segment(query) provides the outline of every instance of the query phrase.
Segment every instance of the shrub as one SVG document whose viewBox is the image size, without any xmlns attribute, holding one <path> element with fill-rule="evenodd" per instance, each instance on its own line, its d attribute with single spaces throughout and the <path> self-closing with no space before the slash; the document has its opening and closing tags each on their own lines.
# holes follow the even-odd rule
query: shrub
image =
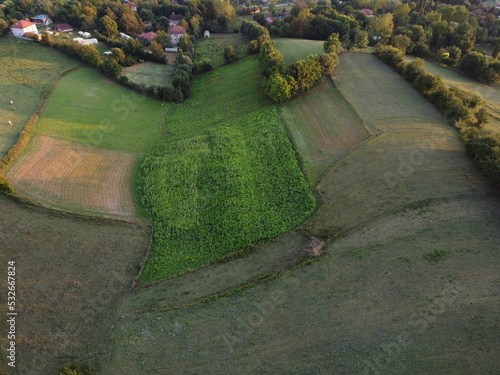
<svg viewBox="0 0 500 375">
<path fill-rule="evenodd" d="M 77 362 L 73 363 L 68 363 L 64 365 L 63 366 L 58 372 L 57 375 L 94 375 L 95 373 L 95 369 L 91 366 L 88 364 L 80 362 Z"/>
<path fill-rule="evenodd" d="M 395 67 L 403 61 L 404 53 L 403 51 L 395 47 L 391 46 L 384 46 L 377 48 L 376 53 L 379 58 L 385 63 L 393 67 Z"/>
<path fill-rule="evenodd" d="M 0 193 L 2 193 L 8 195 L 12 195 L 14 192 L 14 190 L 7 178 L 2 175 L 0 175 Z"/>
<path fill-rule="evenodd" d="M 492 180 L 495 185 L 500 186 L 500 135 L 492 132 L 474 128 L 470 128 L 461 134 L 461 138 L 465 145 L 467 150 L 472 156 L 474 160 L 481 170 Z"/>
<path fill-rule="evenodd" d="M 227 63 L 231 63 L 237 61 L 238 57 L 238 55 L 234 46 L 230 45 L 227 45 L 224 51 L 224 58 Z"/>
</svg>

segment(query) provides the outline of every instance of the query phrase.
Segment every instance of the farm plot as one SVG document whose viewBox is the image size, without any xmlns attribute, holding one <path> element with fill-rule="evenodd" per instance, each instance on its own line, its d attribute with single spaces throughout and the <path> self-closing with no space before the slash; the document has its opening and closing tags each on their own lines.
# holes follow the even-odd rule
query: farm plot
<svg viewBox="0 0 500 375">
<path fill-rule="evenodd" d="M 65 72 L 78 65 L 78 61 L 64 54 L 49 48 L 30 42 L 14 38 L 0 38 L 0 77 L 0 158 L 6 155 L 9 149 L 13 146 L 28 120 L 42 100 L 43 95 L 55 79 Z M 10 120 L 13 125 L 8 125 Z M 11 100 L 14 104 L 10 104 Z"/>
<path fill-rule="evenodd" d="M 485 128 L 492 131 L 500 132 L 500 87 L 498 86 L 493 87 L 488 85 L 482 84 L 477 81 L 463 75 L 458 72 L 431 62 L 426 61 L 424 67 L 429 73 L 442 76 L 445 82 L 449 85 L 451 85 L 463 90 L 480 94 L 485 102 L 486 106 L 492 115 L 491 123 L 487 124 Z M 416 58 L 412 56 L 405 56 L 405 61 L 412 61 Z"/>
<path fill-rule="evenodd" d="M 334 162 L 370 137 L 370 133 L 364 125 L 359 116 L 328 79 L 306 95 L 301 96 L 280 106 L 280 115 L 291 132 L 295 143 L 303 160 L 305 169 L 311 183 L 315 183 L 318 179 Z"/>
<path fill-rule="evenodd" d="M 85 211 L 124 216 L 134 216 L 135 212 L 130 190 L 130 181 L 136 156 L 125 152 L 114 151 L 79 145 L 66 141 L 43 136 L 36 136 L 32 141 L 23 155 L 15 165 L 7 171 L 7 175 L 16 190 L 29 197 L 61 208 L 85 212 Z"/>
<path fill-rule="evenodd" d="M 313 54 L 314 55 L 323 53 L 323 41 L 319 41 L 303 39 L 285 38 L 276 38 L 272 40 L 275 42 L 276 46 L 284 55 L 286 64 L 291 64 L 297 61 L 302 59 L 306 59 L 309 55 Z"/>
<path fill-rule="evenodd" d="M 148 282 L 175 275 L 186 270 L 199 267 L 247 245 L 269 239 L 294 228 L 311 214 L 315 207 L 315 200 L 301 171 L 283 125 L 275 109 L 271 108 L 241 117 L 232 122 L 209 129 L 195 137 L 162 143 L 145 161 L 142 168 L 145 176 L 142 186 L 145 202 L 152 215 L 155 228 L 155 240 L 151 254 L 142 277 L 143 281 Z"/>
<path fill-rule="evenodd" d="M 175 70 L 174 66 L 150 62 L 145 62 L 141 64 L 136 64 L 132 66 L 124 68 L 122 74 L 127 77 L 131 81 L 140 85 L 142 84 L 146 86 L 165 86 L 171 84 Z"/>
<path fill-rule="evenodd" d="M 199 62 L 206 59 L 210 60 L 214 67 L 219 67 L 225 64 L 224 51 L 226 46 L 231 45 L 235 48 L 240 59 L 248 53 L 247 45 L 247 41 L 242 34 L 238 33 L 239 34 L 212 34 L 210 38 L 201 38 L 196 44 L 194 59 L 195 62 Z"/>
<path fill-rule="evenodd" d="M 37 134 L 66 139 L 76 142 L 102 148 L 119 149 L 136 152 L 144 152 L 150 150 L 157 142 L 164 123 L 166 110 L 160 101 L 153 100 L 118 85 L 104 78 L 91 68 L 82 68 L 68 74 L 59 81 L 45 109 L 35 130 Z"/>
</svg>

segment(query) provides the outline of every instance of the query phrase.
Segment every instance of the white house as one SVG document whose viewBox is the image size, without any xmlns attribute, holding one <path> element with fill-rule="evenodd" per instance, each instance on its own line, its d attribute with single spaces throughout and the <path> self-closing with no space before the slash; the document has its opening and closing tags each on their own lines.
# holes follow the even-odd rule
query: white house
<svg viewBox="0 0 500 375">
<path fill-rule="evenodd" d="M 29 21 L 21 20 L 11 25 L 11 30 L 14 36 L 17 37 L 22 37 L 24 34 L 29 33 L 33 33 L 37 34 L 38 32 L 37 28 L 35 23 Z"/>
<path fill-rule="evenodd" d="M 170 34 L 172 38 L 172 43 L 175 45 L 177 45 L 181 36 L 185 34 L 187 30 L 185 27 L 177 26 L 173 26 L 175 27 L 170 27 L 168 30 L 168 34 Z"/>
<path fill-rule="evenodd" d="M 210 32 L 209 30 L 205 30 L 204 33 L 203 37 L 206 38 L 210 38 Z"/>
<path fill-rule="evenodd" d="M 131 38 L 132 37 L 122 32 L 121 33 L 120 31 L 119 36 L 127 40 Z"/>
<path fill-rule="evenodd" d="M 31 21 L 41 25 L 49 25 L 53 23 L 53 22 L 49 16 L 45 14 L 39 14 L 31 19 Z"/>
</svg>

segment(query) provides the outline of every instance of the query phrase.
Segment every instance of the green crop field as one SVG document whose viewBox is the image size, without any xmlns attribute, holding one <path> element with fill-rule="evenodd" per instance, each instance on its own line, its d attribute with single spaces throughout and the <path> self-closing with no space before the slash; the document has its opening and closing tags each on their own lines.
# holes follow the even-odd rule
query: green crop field
<svg viewBox="0 0 500 375">
<path fill-rule="evenodd" d="M 454 86 L 466 91 L 473 92 L 481 95 L 485 101 L 486 106 L 492 115 L 491 123 L 486 125 L 485 128 L 493 131 L 500 132 L 500 87 L 498 86 L 493 87 L 488 85 L 482 84 L 477 81 L 465 76 L 458 72 L 431 62 L 425 62 L 424 67 L 429 73 L 442 76 L 446 83 Z M 405 61 L 412 61 L 416 58 L 412 56 L 405 56 Z"/>
<path fill-rule="evenodd" d="M 255 56 L 202 76 L 194 83 L 192 97 L 183 104 L 169 107 L 166 139 L 142 165 L 144 201 L 152 216 L 155 228 L 155 239 L 151 257 L 142 276 L 143 281 L 148 282 L 180 273 L 185 270 L 201 266 L 250 244 L 274 237 L 295 227 L 311 214 L 315 206 L 315 200 L 303 176 L 282 122 L 275 108 L 264 109 L 269 105 L 268 99 L 262 98 L 257 67 L 257 60 Z"/>
<path fill-rule="evenodd" d="M 0 94 L 0 158 L 4 156 L 15 143 L 20 133 L 35 110 L 42 100 L 43 95 L 53 81 L 63 73 L 78 65 L 78 61 L 64 54 L 34 43 L 14 38 L 0 38 Z M 10 120 L 13 126 L 8 125 Z M 9 104 L 12 100 L 14 105 Z"/>
<path fill-rule="evenodd" d="M 273 41 L 275 42 L 276 46 L 284 55 L 286 64 L 291 64 L 298 60 L 305 59 L 312 54 L 314 55 L 323 53 L 323 41 L 319 41 L 303 39 L 283 38 L 274 38 Z"/>
<path fill-rule="evenodd" d="M 280 114 L 293 136 L 296 145 L 302 157 L 309 180 L 314 184 L 319 178 L 333 163 L 370 137 L 370 133 L 359 116 L 334 86 L 329 78 L 306 95 L 301 96 L 280 106 Z"/>
<path fill-rule="evenodd" d="M 198 136 L 170 142 L 166 141 L 143 163 L 145 202 L 152 212 L 155 229 L 155 243 L 142 279 L 147 282 L 174 275 L 186 270 L 199 267 L 249 244 L 272 238 L 295 227 L 313 212 L 315 205 L 315 200 L 304 178 L 282 123 L 274 108 L 252 113 L 222 125 L 206 130 Z"/>
<path fill-rule="evenodd" d="M 166 109 L 160 101 L 150 99 L 118 85 L 98 74 L 95 70 L 85 67 L 70 73 L 60 80 L 50 99 L 35 130 L 37 134 L 60 138 L 98 147 L 142 152 L 150 150 L 157 142 L 164 123 Z"/>
<path fill-rule="evenodd" d="M 143 84 L 146 86 L 165 86 L 172 83 L 173 76 L 175 72 L 175 67 L 171 65 L 168 65 L 151 62 L 145 62 L 141 64 L 137 64 L 130 67 L 124 67 L 122 74 L 125 76 L 131 81 L 137 84 Z"/>
<path fill-rule="evenodd" d="M 244 57 L 248 52 L 247 45 L 247 41 L 243 35 L 238 33 L 239 34 L 214 34 L 209 38 L 202 38 L 196 43 L 195 50 L 194 61 L 197 62 L 209 59 L 214 67 L 218 67 L 225 64 L 224 53 L 225 46 L 231 45 L 235 48 L 240 58 Z"/>
</svg>

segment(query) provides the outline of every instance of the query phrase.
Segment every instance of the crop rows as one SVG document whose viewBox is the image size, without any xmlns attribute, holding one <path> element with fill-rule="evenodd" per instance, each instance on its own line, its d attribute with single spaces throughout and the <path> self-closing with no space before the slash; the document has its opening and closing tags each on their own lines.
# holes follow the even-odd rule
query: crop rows
<svg viewBox="0 0 500 375">
<path fill-rule="evenodd" d="M 246 245 L 269 239 L 295 227 L 311 214 L 315 207 L 315 199 L 300 169 L 295 155 L 282 123 L 274 108 L 268 108 L 244 116 L 221 126 L 213 127 L 194 137 L 164 142 L 144 162 L 142 168 L 143 175 L 142 184 L 144 203 L 152 215 L 155 228 L 155 240 L 150 258 L 142 275 L 143 281 L 148 282 L 175 275 L 211 262 Z"/>
</svg>

